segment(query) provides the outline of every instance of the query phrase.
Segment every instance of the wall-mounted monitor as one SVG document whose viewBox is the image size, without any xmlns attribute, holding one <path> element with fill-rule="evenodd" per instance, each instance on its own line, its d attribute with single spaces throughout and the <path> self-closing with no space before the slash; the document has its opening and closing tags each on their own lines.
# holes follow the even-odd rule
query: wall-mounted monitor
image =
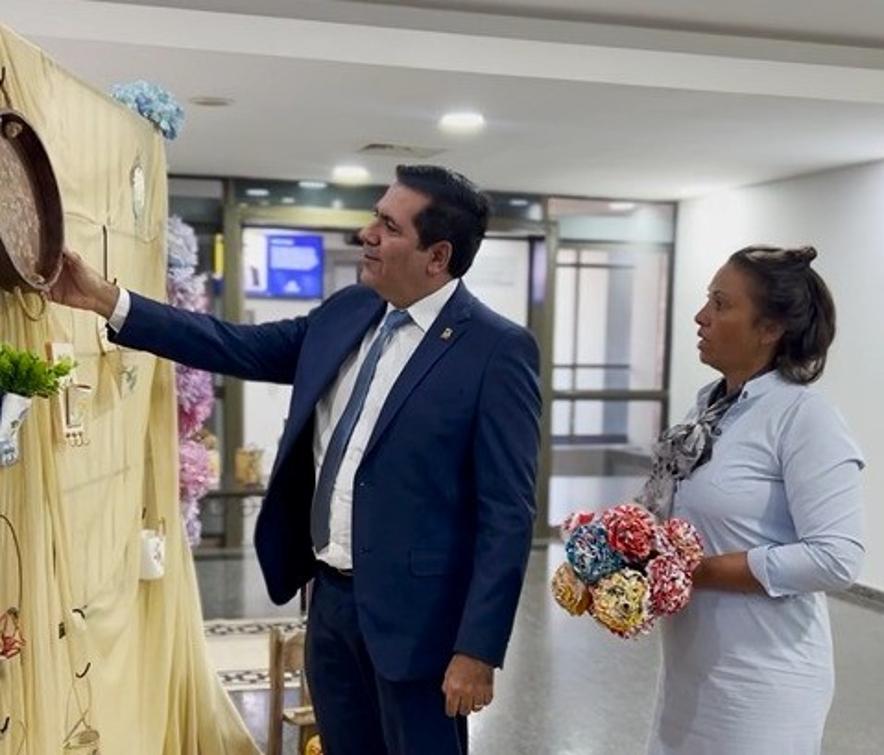
<svg viewBox="0 0 884 755">
<path fill-rule="evenodd" d="M 284 229 L 245 227 L 243 231 L 243 270 L 244 294 L 249 297 L 308 299 L 322 299 L 323 293 L 324 254 L 323 236 Z"/>
</svg>

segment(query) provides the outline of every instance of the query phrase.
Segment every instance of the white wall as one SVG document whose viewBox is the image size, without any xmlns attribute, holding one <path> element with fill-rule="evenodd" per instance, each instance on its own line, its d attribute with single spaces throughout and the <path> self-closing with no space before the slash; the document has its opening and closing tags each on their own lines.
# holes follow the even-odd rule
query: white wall
<svg viewBox="0 0 884 755">
<path fill-rule="evenodd" d="M 485 304 L 498 313 L 522 325 L 527 325 L 529 304 L 528 299 L 528 286 L 530 271 L 530 243 L 525 239 L 486 238 L 482 243 L 471 268 L 462 279 L 470 292 Z"/>
<path fill-rule="evenodd" d="M 869 462 L 864 474 L 867 560 L 860 582 L 884 590 L 884 462 L 884 403 L 881 392 L 884 381 L 884 334 L 882 308 L 884 301 L 884 163 L 874 163 L 734 191 L 680 203 L 678 219 L 674 287 L 672 376 L 672 418 L 678 418 L 690 404 L 697 388 L 715 375 L 697 361 L 694 313 L 701 306 L 709 280 L 731 252 L 752 242 L 786 245 L 814 244 L 820 255 L 814 265 L 832 289 L 838 312 L 838 332 L 826 372 L 818 385 L 845 415 Z"/>
</svg>

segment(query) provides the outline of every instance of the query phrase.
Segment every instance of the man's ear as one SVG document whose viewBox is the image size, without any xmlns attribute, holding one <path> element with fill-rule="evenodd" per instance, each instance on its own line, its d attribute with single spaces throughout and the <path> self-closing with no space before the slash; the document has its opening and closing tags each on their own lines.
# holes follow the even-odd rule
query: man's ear
<svg viewBox="0 0 884 755">
<path fill-rule="evenodd" d="M 448 271 L 450 261 L 453 253 L 453 249 L 451 243 L 446 240 L 442 240 L 430 245 L 427 250 L 428 254 L 427 271 L 430 276 L 435 276 Z"/>
</svg>

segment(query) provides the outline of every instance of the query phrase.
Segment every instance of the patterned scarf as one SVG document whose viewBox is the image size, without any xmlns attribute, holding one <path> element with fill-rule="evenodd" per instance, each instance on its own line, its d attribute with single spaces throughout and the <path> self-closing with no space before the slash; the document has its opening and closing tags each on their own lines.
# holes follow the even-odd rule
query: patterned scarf
<svg viewBox="0 0 884 755">
<path fill-rule="evenodd" d="M 652 450 L 652 472 L 636 500 L 660 519 L 667 519 L 671 516 L 674 496 L 677 483 L 689 477 L 696 468 L 709 461 L 711 457 L 715 429 L 725 414 L 740 395 L 742 388 L 725 396 L 725 383 L 723 379 L 711 392 L 705 410 L 695 409 L 684 423 L 675 425 L 662 433 Z"/>
</svg>

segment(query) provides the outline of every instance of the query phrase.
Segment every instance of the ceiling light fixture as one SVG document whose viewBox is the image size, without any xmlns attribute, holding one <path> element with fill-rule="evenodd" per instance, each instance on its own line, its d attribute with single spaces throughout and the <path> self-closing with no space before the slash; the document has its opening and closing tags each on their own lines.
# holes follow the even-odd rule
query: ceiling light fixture
<svg viewBox="0 0 884 755">
<path fill-rule="evenodd" d="M 608 204 L 609 210 L 616 212 L 629 212 L 636 209 L 637 205 L 633 202 L 621 201 L 613 201 Z"/>
<path fill-rule="evenodd" d="M 283 204 L 292 205 L 290 204 L 295 204 L 296 201 L 294 197 L 288 196 L 283 196 L 281 199 L 281 203 Z"/>
<path fill-rule="evenodd" d="M 298 186 L 303 189 L 312 190 L 319 190 L 327 188 L 327 183 L 323 181 L 311 180 L 302 180 L 298 182 Z"/>
<path fill-rule="evenodd" d="M 224 107 L 232 105 L 235 101 L 231 98 L 214 96 L 196 96 L 189 99 L 190 104 L 207 107 Z"/>
<path fill-rule="evenodd" d="M 356 165 L 338 165 L 333 170 L 333 177 L 336 182 L 344 184 L 358 184 L 367 182 L 369 178 L 369 174 L 366 168 Z"/>
<path fill-rule="evenodd" d="M 250 197 L 261 198 L 270 196 L 270 191 L 265 188 L 248 188 L 245 192 L 246 195 Z"/>
<path fill-rule="evenodd" d="M 481 113 L 475 112 L 464 111 L 460 112 L 451 112 L 443 115 L 438 124 L 440 129 L 449 133 L 456 134 L 472 134 L 481 131 L 485 126 L 486 122 L 484 117 Z"/>
<path fill-rule="evenodd" d="M 528 206 L 529 202 L 526 198 L 511 198 L 509 200 L 509 204 L 514 207 L 524 207 Z"/>
</svg>

